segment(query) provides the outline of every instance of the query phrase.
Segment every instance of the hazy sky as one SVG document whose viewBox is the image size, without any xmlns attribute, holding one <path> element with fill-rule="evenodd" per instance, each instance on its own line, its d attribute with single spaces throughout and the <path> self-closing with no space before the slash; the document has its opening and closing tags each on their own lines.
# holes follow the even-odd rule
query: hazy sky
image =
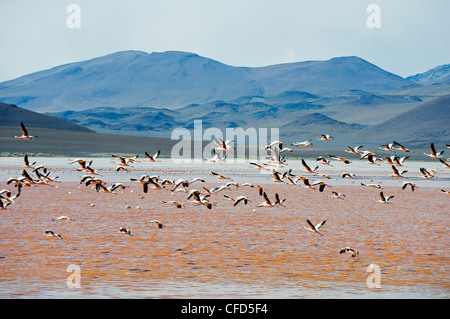
<svg viewBox="0 0 450 319">
<path fill-rule="evenodd" d="M 123 50 L 141 50 L 146 52 L 175 50 L 192 52 L 234 66 L 261 66 L 289 62 L 311 60 L 324 60 L 339 56 L 358 56 L 388 71 L 404 77 L 425 71 L 438 65 L 450 63 L 450 1 L 446 0 L 268 0 L 158 0 L 0 0 L 0 82 L 30 73 L 63 64 L 92 58 Z M 70 14 L 66 12 L 68 5 L 74 3 L 80 7 L 80 28 L 68 28 L 66 21 Z M 371 13 L 365 10 L 370 4 L 377 4 L 380 9 L 381 28 L 369 28 L 366 22 Z"/>
</svg>

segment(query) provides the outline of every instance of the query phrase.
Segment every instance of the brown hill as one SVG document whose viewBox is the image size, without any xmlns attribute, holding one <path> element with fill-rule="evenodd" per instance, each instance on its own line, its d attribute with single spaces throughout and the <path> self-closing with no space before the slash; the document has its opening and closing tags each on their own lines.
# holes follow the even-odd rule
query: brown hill
<svg viewBox="0 0 450 319">
<path fill-rule="evenodd" d="M 428 145 L 432 142 L 449 143 L 450 139 L 450 94 L 449 94 L 424 103 L 414 108 L 380 124 L 368 127 L 358 132 L 357 135 L 360 139 L 370 141 L 379 141 L 390 142 L 395 137 L 397 142 L 403 141 L 414 143 L 411 145 L 423 146 Z"/>
<path fill-rule="evenodd" d="M 42 114 L 18 107 L 16 105 L 8 104 L 0 102 L 0 126 L 13 126 L 19 128 L 21 122 L 23 122 L 27 128 L 43 128 L 60 130 L 64 130 L 86 132 L 93 132 L 93 131 L 85 127 L 51 116 Z"/>
</svg>

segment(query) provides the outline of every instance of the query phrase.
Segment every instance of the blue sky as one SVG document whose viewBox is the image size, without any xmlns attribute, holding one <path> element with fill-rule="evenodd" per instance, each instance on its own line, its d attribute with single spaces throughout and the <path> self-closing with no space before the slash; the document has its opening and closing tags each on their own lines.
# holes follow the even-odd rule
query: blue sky
<svg viewBox="0 0 450 319">
<path fill-rule="evenodd" d="M 0 81 L 10 80 L 20 76 L 66 63 L 84 60 L 123 50 L 141 50 L 146 52 L 176 50 L 192 52 L 234 66 L 262 66 L 281 63 L 311 60 L 324 60 L 339 56 L 358 56 L 388 71 L 404 77 L 425 71 L 438 65 L 450 63 L 450 43 L 448 39 L 450 28 L 450 1 L 446 0 L 382 0 L 309 0 L 159 0 L 69 0 L 7 0 L 0 2 L 0 38 L 2 45 L 0 53 Z M 72 29 L 67 26 L 66 21 L 70 13 L 66 13 L 67 6 L 73 3 L 79 5 L 81 27 Z M 380 7 L 381 28 L 368 28 L 366 21 L 370 14 L 366 10 L 370 4 L 376 4 Z"/>
</svg>

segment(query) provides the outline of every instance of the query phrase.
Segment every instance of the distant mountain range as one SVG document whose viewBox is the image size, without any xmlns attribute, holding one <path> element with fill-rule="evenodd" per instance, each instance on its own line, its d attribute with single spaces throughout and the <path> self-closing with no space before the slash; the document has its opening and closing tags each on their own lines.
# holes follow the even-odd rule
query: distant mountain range
<svg viewBox="0 0 450 319">
<path fill-rule="evenodd" d="M 261 98 L 242 100 L 240 104 L 220 101 L 208 103 L 204 105 L 196 104 L 176 110 L 149 108 L 97 108 L 79 112 L 69 111 L 53 114 L 54 116 L 89 127 L 98 132 L 112 134 L 119 134 L 123 132 L 134 135 L 168 137 L 175 128 L 184 127 L 192 131 L 194 119 L 202 119 L 203 128 L 216 127 L 225 132 L 225 128 L 232 128 L 241 127 L 245 129 L 250 127 L 265 128 L 275 127 L 280 129 L 280 133 L 285 141 L 305 140 L 326 133 L 332 134 L 335 138 L 343 140 L 364 140 L 376 142 L 387 141 L 393 137 L 422 146 L 430 141 L 448 143 L 450 139 L 450 114 L 448 110 L 450 106 L 450 94 L 425 102 L 421 102 L 415 107 L 389 119 L 373 125 L 364 125 L 339 121 L 320 113 L 328 107 L 307 101 L 275 105 L 265 104 Z"/>
<path fill-rule="evenodd" d="M 17 105 L 38 112 L 52 112 L 68 110 L 77 111 L 97 107 L 155 107 L 178 108 L 194 103 L 204 103 L 220 100 L 227 101 L 244 96 L 273 96 L 288 91 L 305 91 L 312 94 L 334 94 L 341 91 L 358 90 L 377 93 L 389 90 L 397 90 L 418 87 L 419 85 L 382 69 L 356 56 L 334 58 L 326 61 L 312 61 L 281 64 L 262 67 L 234 67 L 192 53 L 175 51 L 148 54 L 140 51 L 123 51 L 90 60 L 63 65 L 0 83 L 0 101 Z"/>
<path fill-rule="evenodd" d="M 149 54 L 138 51 L 124 51 L 85 61 L 67 64 L 21 77 L 17 79 L 0 83 L 0 101 L 16 104 L 22 108 L 46 114 L 91 130 L 101 133 L 144 136 L 169 137 L 175 128 L 182 127 L 193 129 L 193 120 L 202 119 L 204 128 L 215 127 L 221 129 L 239 127 L 277 127 L 284 138 L 290 141 L 307 139 L 325 132 L 341 139 L 387 140 L 390 135 L 402 137 L 406 140 L 431 139 L 448 143 L 450 128 L 444 121 L 449 104 L 450 85 L 448 65 L 443 65 L 405 79 L 382 69 L 358 57 L 341 57 L 323 61 L 312 61 L 282 64 L 255 68 L 230 66 L 192 53 L 173 51 Z M 13 119 L 5 115 L 1 123 L 15 123 L 20 117 Z M 55 121 L 39 121 L 38 127 L 46 128 Z"/>
<path fill-rule="evenodd" d="M 420 84 L 427 85 L 441 83 L 445 82 L 450 83 L 450 63 L 445 65 L 441 65 L 431 69 L 426 72 L 407 77 L 406 79 L 413 82 Z"/>
</svg>

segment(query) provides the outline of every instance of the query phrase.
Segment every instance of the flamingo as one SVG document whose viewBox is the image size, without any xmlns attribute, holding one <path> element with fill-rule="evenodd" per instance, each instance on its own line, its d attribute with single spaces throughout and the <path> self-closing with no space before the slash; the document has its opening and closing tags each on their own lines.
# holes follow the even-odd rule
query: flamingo
<svg viewBox="0 0 450 319">
<path fill-rule="evenodd" d="M 302 180 L 302 181 L 306 188 L 310 189 L 314 189 L 314 188 L 311 184 L 309 179 L 305 177 L 301 176 L 296 180 L 299 181 L 297 180 Z"/>
<path fill-rule="evenodd" d="M 379 147 L 379 149 L 387 151 L 395 152 L 394 147 L 393 149 L 394 144 L 384 144 L 383 147 Z"/>
<path fill-rule="evenodd" d="M 377 188 L 381 189 L 381 185 L 377 184 L 365 184 L 361 182 L 362 187 L 363 186 Z"/>
<path fill-rule="evenodd" d="M 275 200 L 274 205 L 279 205 L 285 207 L 283 204 L 286 200 L 287 199 L 280 200 L 279 195 L 277 192 L 275 195 Z"/>
<path fill-rule="evenodd" d="M 33 169 L 33 165 L 37 163 L 35 162 L 34 161 L 31 165 L 28 158 L 28 157 L 27 153 L 24 157 L 24 166 L 22 167 L 27 168 Z"/>
<path fill-rule="evenodd" d="M 150 220 L 146 222 L 149 223 L 156 223 L 159 229 L 162 229 L 164 226 L 160 221 L 156 220 Z"/>
<path fill-rule="evenodd" d="M 222 157 L 220 153 L 215 150 L 217 149 L 213 148 L 212 147 L 212 151 L 214 155 L 211 159 L 205 159 L 203 160 L 215 163 L 222 163 L 226 161 L 226 156 L 224 156 Z"/>
<path fill-rule="evenodd" d="M 80 184 L 85 183 L 85 186 L 87 186 L 91 184 L 104 184 L 104 181 L 98 178 L 96 178 L 90 175 L 84 175 L 80 181 Z"/>
<path fill-rule="evenodd" d="M 228 200 L 234 202 L 233 206 L 235 206 L 242 202 L 246 205 L 247 205 L 248 201 L 250 201 L 247 197 L 242 195 L 236 198 L 236 199 L 232 197 L 227 195 L 222 195 Z"/>
<path fill-rule="evenodd" d="M 177 207 L 177 208 L 181 208 L 185 206 L 184 205 L 183 203 L 180 203 L 176 201 L 163 201 L 165 200 L 161 201 L 164 203 L 173 205 Z"/>
<path fill-rule="evenodd" d="M 225 189 L 229 189 L 230 188 L 226 185 L 222 185 L 220 186 L 214 187 L 210 189 L 206 189 L 204 186 L 204 189 L 210 194 L 215 193 L 219 193 L 221 191 Z"/>
<path fill-rule="evenodd" d="M 310 185 L 313 186 L 319 185 L 319 192 L 323 192 L 323 191 L 327 185 L 328 186 L 331 187 L 331 186 L 322 181 L 316 181 Z"/>
<path fill-rule="evenodd" d="M 30 185 L 36 184 L 36 181 L 32 179 L 26 170 L 23 170 L 22 173 L 22 177 L 24 177 L 24 180 Z"/>
<path fill-rule="evenodd" d="M 56 217 L 52 217 L 52 220 L 55 221 L 64 220 L 75 221 L 75 220 L 67 216 L 61 215 L 63 216 Z"/>
<path fill-rule="evenodd" d="M 331 158 L 337 159 L 337 160 L 346 163 L 344 164 L 349 164 L 352 162 L 347 159 L 343 157 L 333 155 L 329 155 L 330 159 Z"/>
<path fill-rule="evenodd" d="M 399 143 L 394 141 L 393 140 L 393 144 L 399 147 L 398 150 L 401 150 L 405 152 L 410 152 L 414 153 L 415 152 L 408 149 Z"/>
<path fill-rule="evenodd" d="M 213 147 L 217 150 L 221 150 L 227 152 L 232 152 L 232 150 L 230 144 L 234 142 L 234 140 L 230 140 L 224 141 L 220 138 L 218 137 L 216 137 L 214 141 L 217 146 Z"/>
<path fill-rule="evenodd" d="M 279 150 L 280 154 L 282 152 L 293 152 L 296 151 L 290 148 L 285 148 L 287 147 L 284 148 Z"/>
<path fill-rule="evenodd" d="M 263 193 L 263 189 L 260 185 L 256 184 L 246 183 L 241 184 L 242 188 L 243 187 L 247 186 L 252 188 L 256 187 L 258 189 L 259 195 L 263 196 L 262 195 Z"/>
<path fill-rule="evenodd" d="M 397 166 L 404 166 L 404 164 L 403 164 L 405 160 L 409 158 L 409 156 L 401 157 L 400 158 L 396 156 L 391 156 L 391 159 L 394 165 Z"/>
<path fill-rule="evenodd" d="M 316 161 L 320 161 L 318 162 L 324 165 L 327 165 L 332 166 L 328 160 L 322 156 L 320 156 L 316 158 Z"/>
<path fill-rule="evenodd" d="M 393 160 L 393 158 L 385 156 L 386 162 L 387 164 L 394 165 L 395 164 Z"/>
<path fill-rule="evenodd" d="M 263 195 L 262 195 L 265 201 L 261 203 L 256 207 L 273 207 L 276 205 L 272 203 L 271 202 L 268 197 L 266 193 L 264 192 L 263 191 Z"/>
<path fill-rule="evenodd" d="M 273 155 L 271 157 L 267 157 L 268 162 L 274 166 L 282 165 L 286 163 L 285 162 L 284 157 L 281 157 L 280 154 L 280 150 L 277 148 L 271 148 L 269 149 Z"/>
<path fill-rule="evenodd" d="M 294 174 L 292 174 L 292 169 L 287 170 L 289 171 L 285 171 L 282 175 L 283 180 L 285 177 L 296 177 L 296 175 Z"/>
<path fill-rule="evenodd" d="M 97 192 L 113 193 L 116 189 L 120 187 L 120 188 L 125 189 L 125 186 L 121 183 L 116 183 L 110 186 L 111 187 L 106 187 L 103 185 L 97 182 L 96 187 Z"/>
<path fill-rule="evenodd" d="M 223 197 L 230 201 L 234 202 L 236 200 L 230 196 L 226 195 L 222 195 L 225 196 Z"/>
<path fill-rule="evenodd" d="M 286 176 L 286 177 L 288 180 L 288 182 L 286 182 L 287 184 L 292 185 L 297 185 L 296 182 L 294 182 L 292 178 L 290 176 Z"/>
<path fill-rule="evenodd" d="M 192 184 L 196 182 L 202 182 L 202 183 L 206 182 L 205 180 L 199 177 L 197 177 L 195 178 L 188 183 Z"/>
<path fill-rule="evenodd" d="M 301 161 L 301 162 L 305 169 L 305 170 L 307 173 L 316 174 L 315 172 L 318 168 L 318 166 L 317 166 L 313 169 L 310 168 L 307 164 L 303 158 Z"/>
<path fill-rule="evenodd" d="M 439 160 L 446 168 L 450 168 L 450 164 L 446 163 L 445 161 L 439 158 Z"/>
<path fill-rule="evenodd" d="M 131 182 L 140 183 L 143 187 L 143 192 L 146 193 L 148 192 L 148 186 L 150 182 L 148 181 L 150 180 L 146 180 L 146 178 L 150 179 L 150 177 L 149 176 L 144 174 L 145 175 L 141 175 L 140 179 L 130 178 Z"/>
<path fill-rule="evenodd" d="M 211 175 L 216 176 L 220 179 L 226 179 L 233 180 L 230 178 L 225 176 L 212 171 L 210 174 Z"/>
<path fill-rule="evenodd" d="M 273 141 L 275 142 L 270 142 L 270 144 L 266 145 L 265 148 L 267 150 L 272 150 L 273 148 L 271 147 L 276 146 L 277 146 L 280 151 L 282 150 L 285 143 L 284 143 L 280 141 Z"/>
<path fill-rule="evenodd" d="M 20 136 L 16 136 L 14 137 L 18 139 L 29 140 L 33 140 L 37 138 L 37 136 L 31 136 L 29 135 L 27 130 L 24 125 L 22 121 L 20 125 L 20 126 L 22 133 L 22 135 Z"/>
<path fill-rule="evenodd" d="M 374 154 L 368 154 L 367 156 L 369 164 L 374 165 L 381 165 L 377 163 L 375 162 L 377 161 L 381 161 L 382 163 L 382 159 Z"/>
<path fill-rule="evenodd" d="M 194 197 L 194 203 L 203 205 L 210 209 L 211 209 L 213 204 L 206 200 L 206 197 L 210 195 L 199 196 L 201 195 L 199 191 L 197 190 L 191 190 L 187 198 L 188 200 L 192 197 Z"/>
<path fill-rule="evenodd" d="M 321 138 L 317 138 L 316 136 L 316 140 L 325 141 L 333 141 L 334 138 L 330 135 L 326 134 L 321 134 Z"/>
<path fill-rule="evenodd" d="M 390 175 L 391 177 L 400 178 L 405 177 L 402 175 L 408 171 L 406 170 L 399 172 L 397 168 L 393 165 L 391 165 L 391 167 L 393 171 L 394 172 Z"/>
<path fill-rule="evenodd" d="M 98 172 L 90 167 L 90 166 L 92 163 L 92 161 L 88 162 L 86 162 L 86 160 L 78 158 L 69 163 L 69 165 L 75 163 L 77 163 L 82 167 L 76 170 L 81 171 L 83 171 L 89 173 L 93 175 L 98 175 Z"/>
<path fill-rule="evenodd" d="M 280 173 L 274 170 L 272 170 L 272 176 L 274 177 L 273 181 L 275 182 L 279 182 L 283 183 L 285 182 L 281 179 L 280 174 Z"/>
<path fill-rule="evenodd" d="M 342 178 L 345 178 L 356 179 L 356 175 L 353 173 L 344 172 L 342 175 Z"/>
<path fill-rule="evenodd" d="M 22 177 L 16 178 L 12 177 L 7 180 L 7 185 L 12 184 L 16 187 L 24 185 L 27 186 L 26 184 L 25 177 L 21 176 Z"/>
<path fill-rule="evenodd" d="M 308 147 L 312 148 L 315 146 L 310 142 L 311 140 L 312 139 L 305 141 L 301 142 L 297 142 L 290 144 L 293 146 L 297 146 Z"/>
<path fill-rule="evenodd" d="M 333 198 L 342 199 L 342 200 L 347 196 L 341 193 L 335 192 L 337 191 L 332 191 L 332 195 L 333 194 L 332 196 Z"/>
<path fill-rule="evenodd" d="M 128 234 L 126 235 L 135 236 L 131 234 L 131 230 L 126 229 L 126 228 L 122 226 L 119 228 L 119 232 L 123 234 Z"/>
<path fill-rule="evenodd" d="M 9 190 L 5 189 L 4 189 L 0 191 L 0 197 L 3 198 L 2 195 L 3 194 L 4 194 L 8 197 L 12 196 L 11 195 L 11 192 Z"/>
<path fill-rule="evenodd" d="M 379 195 L 380 195 L 380 200 L 377 201 L 379 202 L 388 204 L 386 203 L 388 203 L 390 199 L 394 198 L 394 195 L 392 195 L 385 197 L 384 193 L 381 191 Z"/>
<path fill-rule="evenodd" d="M 235 206 L 239 204 L 241 202 L 243 202 L 246 206 L 249 200 L 250 201 L 247 197 L 242 195 L 243 196 L 240 196 L 236 198 L 234 203 L 233 206 Z"/>
<path fill-rule="evenodd" d="M 250 165 L 257 166 L 255 167 L 259 170 L 264 170 L 268 171 L 269 169 L 265 167 L 264 166 L 253 162 L 249 162 Z"/>
<path fill-rule="evenodd" d="M 441 155 L 445 152 L 443 151 L 439 151 L 441 152 L 437 153 L 435 147 L 434 148 L 434 143 L 431 143 L 430 148 L 431 152 L 432 153 L 428 154 L 424 152 L 424 155 L 428 156 L 435 159 L 439 159 L 440 155 Z"/>
<path fill-rule="evenodd" d="M 160 154 L 160 150 L 159 150 L 152 156 L 151 156 L 146 152 L 145 151 L 145 155 L 149 160 L 150 162 L 154 162 L 158 161 L 156 160 Z"/>
<path fill-rule="evenodd" d="M 341 254 L 343 254 L 349 252 L 351 253 L 351 255 L 353 258 L 357 256 L 358 253 L 359 255 L 359 252 L 355 249 L 351 247 L 347 246 L 348 247 L 341 248 L 339 252 Z"/>
<path fill-rule="evenodd" d="M 51 230 L 46 230 L 44 234 L 43 232 L 43 236 L 50 237 L 58 237 L 62 239 L 62 236 L 59 234 L 58 234 Z"/>
<path fill-rule="evenodd" d="M 176 190 L 177 188 L 181 186 L 184 187 L 189 187 L 190 183 L 186 180 L 182 179 L 179 179 L 175 181 L 174 184 L 173 188 L 171 190 L 172 192 Z"/>
<path fill-rule="evenodd" d="M 404 182 L 402 186 L 402 190 L 403 190 L 407 187 L 409 186 L 411 187 L 411 191 L 414 191 L 416 187 L 417 188 L 419 187 L 414 184 L 415 183 L 409 182 Z"/>
<path fill-rule="evenodd" d="M 0 210 L 6 209 L 11 203 L 7 202 L 8 203 L 4 203 L 1 197 L 0 198 Z"/>
<path fill-rule="evenodd" d="M 353 148 L 349 146 L 347 146 L 349 150 L 345 150 L 345 152 L 352 154 L 357 154 L 361 151 L 358 150 L 363 147 L 361 144 L 360 146 L 356 146 Z"/>
<path fill-rule="evenodd" d="M 435 171 L 429 170 L 426 169 L 422 167 L 422 168 L 419 169 L 422 174 L 422 175 L 418 177 L 420 177 L 428 180 L 434 177 L 435 177 Z"/>
<path fill-rule="evenodd" d="M 122 166 L 129 166 L 130 161 L 129 160 L 129 159 L 124 157 L 113 155 L 111 156 L 114 157 L 115 157 L 119 159 L 120 163 L 117 165 Z"/>
<path fill-rule="evenodd" d="M 303 226 L 303 228 L 309 231 L 317 233 L 322 236 L 322 235 L 319 231 L 319 230 L 326 222 L 326 220 L 324 220 L 316 225 L 315 225 L 308 219 L 307 218 L 307 222 L 309 226 L 310 227 L 307 227 Z"/>
<path fill-rule="evenodd" d="M 18 187 L 18 192 L 14 195 L 12 195 L 12 192 L 6 189 L 1 190 L 0 193 L 0 200 L 2 200 L 8 203 L 9 204 L 5 206 L 5 208 L 10 204 L 14 203 L 14 200 L 21 195 L 21 191 L 22 185 L 20 184 L 16 187 Z M 6 197 L 1 196 L 3 195 L 4 193 Z"/>
<path fill-rule="evenodd" d="M 5 209 L 10 205 L 14 203 L 16 198 L 20 196 L 22 184 L 19 184 L 17 185 L 18 189 L 18 193 L 14 195 L 12 195 L 11 191 L 4 189 L 0 191 L 0 209 Z M 5 194 L 6 197 L 3 197 L 2 194 Z"/>
</svg>

